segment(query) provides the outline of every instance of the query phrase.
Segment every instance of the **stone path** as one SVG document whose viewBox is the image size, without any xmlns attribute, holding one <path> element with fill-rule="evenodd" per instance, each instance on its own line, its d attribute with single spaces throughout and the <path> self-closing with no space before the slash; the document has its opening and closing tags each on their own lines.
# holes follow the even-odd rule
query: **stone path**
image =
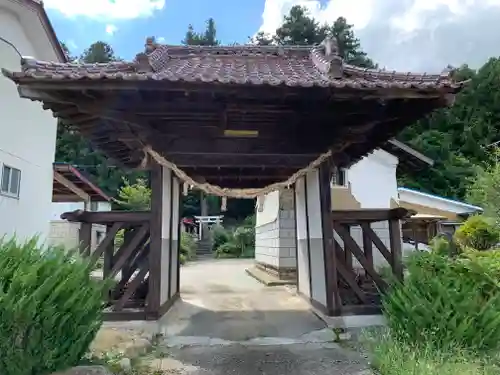
<svg viewBox="0 0 500 375">
<path fill-rule="evenodd" d="M 172 374 L 229 374 L 252 375 L 262 374 L 281 375 L 309 374 L 322 375 L 344 374 L 349 375 L 359 374 L 367 368 L 366 360 L 358 354 L 343 349 L 334 342 L 335 334 L 309 310 L 309 306 L 300 298 L 287 291 L 285 286 L 266 287 L 245 273 L 245 269 L 253 264 L 253 260 L 216 260 L 209 259 L 185 265 L 181 271 L 181 299 L 159 323 L 163 336 L 149 355 L 142 361 L 150 367 Z"/>
</svg>

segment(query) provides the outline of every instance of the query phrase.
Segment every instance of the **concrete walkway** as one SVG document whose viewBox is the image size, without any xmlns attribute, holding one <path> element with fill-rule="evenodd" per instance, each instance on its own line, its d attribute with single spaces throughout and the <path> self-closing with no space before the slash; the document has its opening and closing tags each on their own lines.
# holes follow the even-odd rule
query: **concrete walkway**
<svg viewBox="0 0 500 375">
<path fill-rule="evenodd" d="M 206 260 L 190 263 L 181 268 L 181 299 L 159 324 L 164 337 L 158 345 L 170 354 L 167 359 L 162 360 L 170 373 L 255 375 L 260 374 L 284 375 L 305 374 L 325 375 L 340 374 L 359 374 L 367 368 L 366 361 L 357 354 L 346 351 L 333 342 L 334 333 L 309 310 L 308 304 L 282 287 L 266 287 L 246 274 L 245 269 L 253 264 L 253 260 Z"/>
<path fill-rule="evenodd" d="M 193 336 L 214 338 L 238 342 L 261 337 L 294 338 L 325 327 L 324 323 L 309 311 L 309 306 L 300 298 L 291 294 L 283 287 L 267 287 L 247 275 L 244 270 L 253 264 L 251 260 L 218 260 L 208 259 L 203 261 L 190 263 L 181 269 L 181 293 L 182 299 L 166 317 L 164 327 L 164 334 L 171 336 Z"/>
</svg>

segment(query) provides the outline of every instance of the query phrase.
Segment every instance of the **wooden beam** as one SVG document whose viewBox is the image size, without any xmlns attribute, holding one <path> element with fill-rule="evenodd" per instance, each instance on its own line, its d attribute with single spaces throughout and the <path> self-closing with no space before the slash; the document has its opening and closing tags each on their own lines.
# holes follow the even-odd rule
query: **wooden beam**
<svg viewBox="0 0 500 375">
<path fill-rule="evenodd" d="M 219 93 L 231 96 L 244 92 L 249 97 L 258 93 L 283 97 L 294 94 L 300 96 L 309 93 L 319 93 L 329 97 L 332 89 L 321 87 L 283 87 L 264 85 L 252 85 L 244 84 L 231 86 L 217 82 L 202 83 L 174 82 L 170 81 L 165 85 L 165 81 L 149 80 L 68 80 L 48 80 L 44 81 L 38 78 L 24 78 L 17 81 L 21 87 L 44 92 L 65 90 L 76 91 L 92 90 L 99 91 L 112 91 L 135 90 L 168 92 L 173 91 L 192 91 L 212 93 Z M 426 99 L 433 98 L 440 99 L 459 90 L 458 88 L 431 88 L 427 90 L 418 90 L 414 88 L 390 88 L 379 87 L 355 89 L 349 88 L 335 90 L 335 98 L 340 99 L 357 98 L 361 96 L 371 99 L 385 98 L 389 100 L 405 98 L 410 99 Z M 23 97 L 33 98 L 35 94 L 25 92 Z"/>
<path fill-rule="evenodd" d="M 208 181 L 208 180 L 212 181 L 223 180 L 260 180 L 264 181 L 269 180 L 279 180 L 286 179 L 295 172 L 291 172 L 288 174 L 281 173 L 277 173 L 274 175 L 267 174 L 259 175 L 247 175 L 245 174 L 229 175 L 223 172 L 219 174 L 215 175 L 198 175 L 201 177 Z"/>
<path fill-rule="evenodd" d="M 357 224 L 360 222 L 373 222 L 384 221 L 394 219 L 402 219 L 410 215 L 410 211 L 404 208 L 400 207 L 399 208 L 389 209 L 373 209 L 347 210 L 333 210 L 331 214 L 332 220 L 342 224 L 347 223 L 352 223 Z"/>
<path fill-rule="evenodd" d="M 99 224 L 113 224 L 116 222 L 122 222 L 130 224 L 135 223 L 149 222 L 151 214 L 150 211 L 112 211 L 94 212 L 78 210 L 61 214 L 61 218 L 73 222 L 79 222 Z"/>
<path fill-rule="evenodd" d="M 62 202 L 60 203 L 69 202 L 80 202 L 83 200 L 78 196 L 67 194 L 63 194 L 55 192 L 54 192 L 52 196 L 52 202 Z"/>
<path fill-rule="evenodd" d="M 88 194 L 84 191 L 78 187 L 72 182 L 59 173 L 55 171 L 53 172 L 54 180 L 55 180 L 59 183 L 64 186 L 78 196 L 85 202 L 90 202 L 91 199 L 89 194 Z"/>
<path fill-rule="evenodd" d="M 303 168 L 318 157 L 319 154 L 286 155 L 278 154 L 250 154 L 218 153 L 207 154 L 205 153 L 169 153 L 165 155 L 166 159 L 174 163 L 179 167 L 221 167 L 259 168 L 264 166 L 274 168 L 278 167 L 297 168 Z"/>
<path fill-rule="evenodd" d="M 148 138 L 148 143 L 157 149 L 168 151 L 169 154 L 178 153 L 194 153 L 213 154 L 211 153 L 244 154 L 264 153 L 273 154 L 308 154 L 311 150 L 325 149 L 327 144 L 323 144 L 319 147 L 307 143 L 304 139 L 302 145 L 289 139 L 271 138 L 266 139 L 258 138 L 235 138 L 231 137 L 207 138 L 203 139 L 193 136 L 189 138 L 179 137 L 163 137 L 159 139 Z M 167 138 L 169 145 L 161 148 L 155 146 L 164 145 Z M 325 138 L 322 139 L 324 143 Z"/>
</svg>

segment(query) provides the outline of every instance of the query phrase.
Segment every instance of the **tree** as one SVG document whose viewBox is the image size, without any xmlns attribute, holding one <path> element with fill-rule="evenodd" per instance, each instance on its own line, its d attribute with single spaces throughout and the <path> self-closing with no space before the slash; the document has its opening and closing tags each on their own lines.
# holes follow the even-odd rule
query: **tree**
<svg viewBox="0 0 500 375">
<path fill-rule="evenodd" d="M 328 36 L 333 36 L 337 38 L 339 46 L 339 53 L 347 63 L 362 67 L 372 68 L 376 66 L 373 61 L 367 57 L 366 53 L 362 51 L 359 39 L 354 34 L 353 26 L 347 23 L 346 18 L 340 17 L 331 24 L 320 24 L 308 14 L 307 8 L 300 6 L 293 6 L 288 14 L 284 17 L 282 25 L 278 28 L 273 36 L 260 32 L 252 39 L 252 42 L 259 45 L 269 45 L 273 44 L 284 45 L 314 45 L 319 44 Z"/>
<path fill-rule="evenodd" d="M 68 47 L 67 46 L 64 42 L 60 42 L 61 47 L 68 61 L 70 61 L 70 62 L 75 60 L 77 59 L 73 56 L 71 54 Z"/>
<path fill-rule="evenodd" d="M 213 18 L 209 18 L 206 22 L 205 32 L 198 32 L 194 31 L 193 25 L 190 24 L 184 38 L 181 43 L 187 45 L 215 46 L 220 44 L 216 37 L 216 27 L 215 22 Z"/>
<path fill-rule="evenodd" d="M 124 186 L 121 187 L 118 193 L 119 201 L 125 206 L 127 210 L 149 210 L 151 207 L 151 190 L 148 186 L 147 181 L 144 179 L 138 178 L 134 184 L 130 184 L 129 180 L 124 180 Z"/>
<path fill-rule="evenodd" d="M 193 25 L 189 24 L 191 25 L 188 25 L 188 29 L 184 38 L 181 43 L 187 45 L 196 45 L 197 35 L 194 30 Z"/>
<path fill-rule="evenodd" d="M 120 60 L 115 55 L 113 49 L 110 45 L 106 43 L 101 41 L 97 41 L 90 45 L 83 53 L 81 57 L 81 60 L 86 63 L 105 63 Z"/>
<path fill-rule="evenodd" d="M 475 172 L 475 177 L 467 190 L 467 200 L 472 203 L 482 207 L 485 215 L 494 218 L 498 221 L 500 220 L 500 150 L 496 149 L 493 154 L 494 160 L 484 167 L 476 167 Z"/>
</svg>

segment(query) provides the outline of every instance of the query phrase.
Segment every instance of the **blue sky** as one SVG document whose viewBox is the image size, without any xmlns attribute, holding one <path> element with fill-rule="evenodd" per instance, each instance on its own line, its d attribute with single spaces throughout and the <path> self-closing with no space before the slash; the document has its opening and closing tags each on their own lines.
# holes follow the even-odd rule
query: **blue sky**
<svg viewBox="0 0 500 375">
<path fill-rule="evenodd" d="M 210 16 L 216 20 L 218 37 L 224 44 L 236 42 L 243 43 L 247 41 L 249 37 L 256 33 L 262 24 L 262 16 L 265 0 L 167 0 L 162 7 L 160 0 L 154 8 L 154 1 L 146 0 L 122 0 L 122 3 L 136 2 L 136 8 L 129 11 L 119 10 L 114 14 L 112 9 L 101 12 L 94 12 L 85 7 L 66 7 L 56 0 L 50 1 L 45 1 L 45 7 L 60 40 L 65 41 L 73 54 L 79 54 L 94 41 L 103 40 L 110 43 L 119 57 L 130 59 L 143 49 L 145 38 L 152 35 L 169 44 L 179 44 L 185 34 L 187 27 L 191 22 L 196 30 L 203 30 L 206 21 Z M 113 0 L 100 0 L 108 1 L 113 5 Z M 71 0 L 60 0 L 72 3 Z M 149 5 L 152 9 L 145 9 Z"/>
</svg>

